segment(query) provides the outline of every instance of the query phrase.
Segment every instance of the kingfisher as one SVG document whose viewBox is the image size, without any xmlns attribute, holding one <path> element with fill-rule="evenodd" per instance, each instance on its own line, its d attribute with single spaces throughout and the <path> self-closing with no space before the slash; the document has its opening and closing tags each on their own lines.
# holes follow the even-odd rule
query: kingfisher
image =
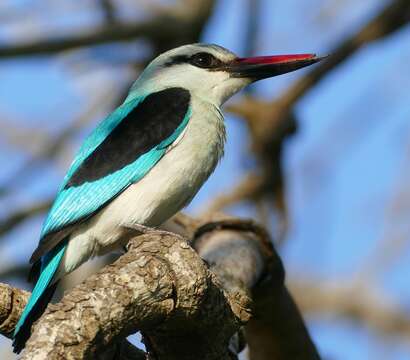
<svg viewBox="0 0 410 360">
<path fill-rule="evenodd" d="M 241 89 L 255 81 L 287 73 L 315 63 L 322 59 L 314 54 L 281 55 L 241 58 L 223 47 L 211 44 L 190 44 L 173 49 L 158 56 L 144 70 L 132 86 L 124 102 L 101 122 L 83 143 L 65 177 L 43 225 L 38 246 L 31 257 L 32 273 L 36 283 L 31 296 L 16 326 L 13 338 L 14 351 L 18 353 L 23 349 L 30 334 L 32 324 L 41 316 L 52 296 L 60 279 L 91 258 L 124 247 L 128 239 L 122 235 L 125 226 L 133 225 L 142 229 L 155 229 L 188 204 L 211 174 L 224 153 L 225 133 L 224 118 L 220 108 L 223 103 Z"/>
</svg>

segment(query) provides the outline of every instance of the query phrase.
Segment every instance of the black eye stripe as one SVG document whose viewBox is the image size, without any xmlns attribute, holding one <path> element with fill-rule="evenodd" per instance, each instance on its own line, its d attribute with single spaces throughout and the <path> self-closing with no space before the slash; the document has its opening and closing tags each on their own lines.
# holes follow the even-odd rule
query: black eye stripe
<svg viewBox="0 0 410 360">
<path fill-rule="evenodd" d="M 177 64 L 190 64 L 199 68 L 212 69 L 221 67 L 224 63 L 218 59 L 211 54 L 206 52 L 200 52 L 190 56 L 186 55 L 182 55 L 174 56 L 171 60 L 164 64 L 166 67 L 171 66 Z"/>
<path fill-rule="evenodd" d="M 221 65 L 221 62 L 211 54 L 206 52 L 202 52 L 200 53 L 194 54 L 190 59 L 190 63 L 195 66 L 203 68 L 213 68 Z"/>
</svg>

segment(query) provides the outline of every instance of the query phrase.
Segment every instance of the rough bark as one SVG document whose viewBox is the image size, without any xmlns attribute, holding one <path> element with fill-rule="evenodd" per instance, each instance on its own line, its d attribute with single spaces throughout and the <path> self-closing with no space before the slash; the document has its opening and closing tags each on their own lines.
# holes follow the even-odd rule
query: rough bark
<svg viewBox="0 0 410 360">
<path fill-rule="evenodd" d="M 130 229 L 129 251 L 114 262 L 68 292 L 58 304 L 49 306 L 46 312 L 33 327 L 31 336 L 22 355 L 22 359 L 149 359 L 171 360 L 196 359 L 233 359 L 245 346 L 243 330 L 249 345 L 251 359 L 315 359 L 319 358 L 299 313 L 284 285 L 284 273 L 282 263 L 272 248 L 267 232 L 251 221 L 241 220 L 217 216 L 204 221 L 198 221 L 185 216 L 179 216 L 170 223 L 174 230 L 189 237 L 164 232 L 135 236 Z M 3 334 L 10 334 L 29 294 L 6 286 L 0 287 L 0 314 L 4 314 L 0 320 L 7 318 L 9 325 L 0 327 Z M 129 335 L 141 330 L 148 354 L 143 353 L 124 340 Z M 16 296 L 10 294 L 20 294 L 21 300 L 13 306 L 8 305 Z M 249 322 L 253 310 L 256 317 Z"/>
<path fill-rule="evenodd" d="M 14 288 L 6 284 L 0 284 L 0 333 L 4 336 L 11 338 L 12 334 L 20 316 L 28 300 L 30 293 L 26 292 L 26 291 Z"/>
<path fill-rule="evenodd" d="M 235 289 L 244 284 L 253 300 L 252 317 L 245 327 L 245 338 L 249 348 L 249 359 L 254 360 L 281 359 L 319 360 L 320 357 L 312 341 L 304 324 L 302 317 L 284 283 L 285 273 L 281 260 L 272 247 L 269 237 L 265 230 L 253 222 L 234 219 L 225 220 L 208 223 L 201 228 L 210 231 L 202 235 L 194 244 L 201 257 L 210 264 L 210 269 L 217 274 L 226 289 Z"/>
</svg>

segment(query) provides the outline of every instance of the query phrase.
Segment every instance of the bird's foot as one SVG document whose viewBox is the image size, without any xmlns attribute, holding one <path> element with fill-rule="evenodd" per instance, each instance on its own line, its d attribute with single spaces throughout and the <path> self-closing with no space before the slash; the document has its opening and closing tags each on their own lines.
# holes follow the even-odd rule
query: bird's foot
<svg viewBox="0 0 410 360">
<path fill-rule="evenodd" d="M 150 227 L 144 225 L 138 224 L 128 224 L 128 223 L 123 225 L 125 228 L 133 230 L 137 232 L 142 235 L 151 234 L 163 235 L 174 236 L 178 235 L 172 232 L 156 228 Z"/>
<path fill-rule="evenodd" d="M 147 234 L 157 235 L 177 237 L 181 237 L 178 234 L 168 231 L 139 224 L 127 223 L 122 226 L 127 230 L 131 230 L 133 232 L 137 233 L 137 235 L 149 235 Z M 124 247 L 124 251 L 127 252 L 128 250 L 129 243 Z"/>
</svg>

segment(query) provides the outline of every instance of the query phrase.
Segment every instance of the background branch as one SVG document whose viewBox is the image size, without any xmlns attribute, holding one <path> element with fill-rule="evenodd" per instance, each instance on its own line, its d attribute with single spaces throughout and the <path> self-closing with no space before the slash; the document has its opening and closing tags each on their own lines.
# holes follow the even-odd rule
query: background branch
<svg viewBox="0 0 410 360">
<path fill-rule="evenodd" d="M 282 172 L 282 147 L 285 140 L 297 131 L 297 121 L 294 116 L 293 109 L 297 101 L 316 85 L 333 70 L 348 59 L 357 51 L 368 43 L 381 39 L 403 28 L 410 20 L 410 3 L 405 0 L 393 0 L 377 15 L 355 33 L 330 52 L 329 58 L 317 65 L 297 80 L 277 99 L 270 101 L 265 101 L 248 95 L 239 103 L 227 105 L 227 110 L 244 119 L 249 127 L 252 144 L 252 149 L 260 164 L 258 186 L 249 186 L 251 177 L 245 177 L 231 192 L 213 200 L 209 207 L 213 211 L 222 210 L 226 207 L 240 201 L 270 196 L 283 219 L 285 232 L 287 227 L 286 203 L 284 199 L 284 184 Z"/>
<path fill-rule="evenodd" d="M 105 44 L 120 41 L 129 41 L 141 37 L 150 38 L 156 46 L 158 52 L 174 47 L 175 42 L 179 44 L 192 42 L 197 39 L 205 21 L 208 19 L 213 7 L 214 1 L 210 0 L 204 1 L 190 1 L 191 7 L 184 7 L 184 1 L 178 6 L 178 10 L 168 14 L 164 14 L 147 21 L 135 24 L 129 23 L 125 24 L 121 24 L 117 22 L 104 25 L 94 30 L 53 40 L 48 39 L 25 43 L 0 47 L 0 58 L 5 58 L 40 55 L 48 55 L 67 50 L 94 45 Z M 190 32 L 185 30 L 190 28 Z"/>
</svg>

